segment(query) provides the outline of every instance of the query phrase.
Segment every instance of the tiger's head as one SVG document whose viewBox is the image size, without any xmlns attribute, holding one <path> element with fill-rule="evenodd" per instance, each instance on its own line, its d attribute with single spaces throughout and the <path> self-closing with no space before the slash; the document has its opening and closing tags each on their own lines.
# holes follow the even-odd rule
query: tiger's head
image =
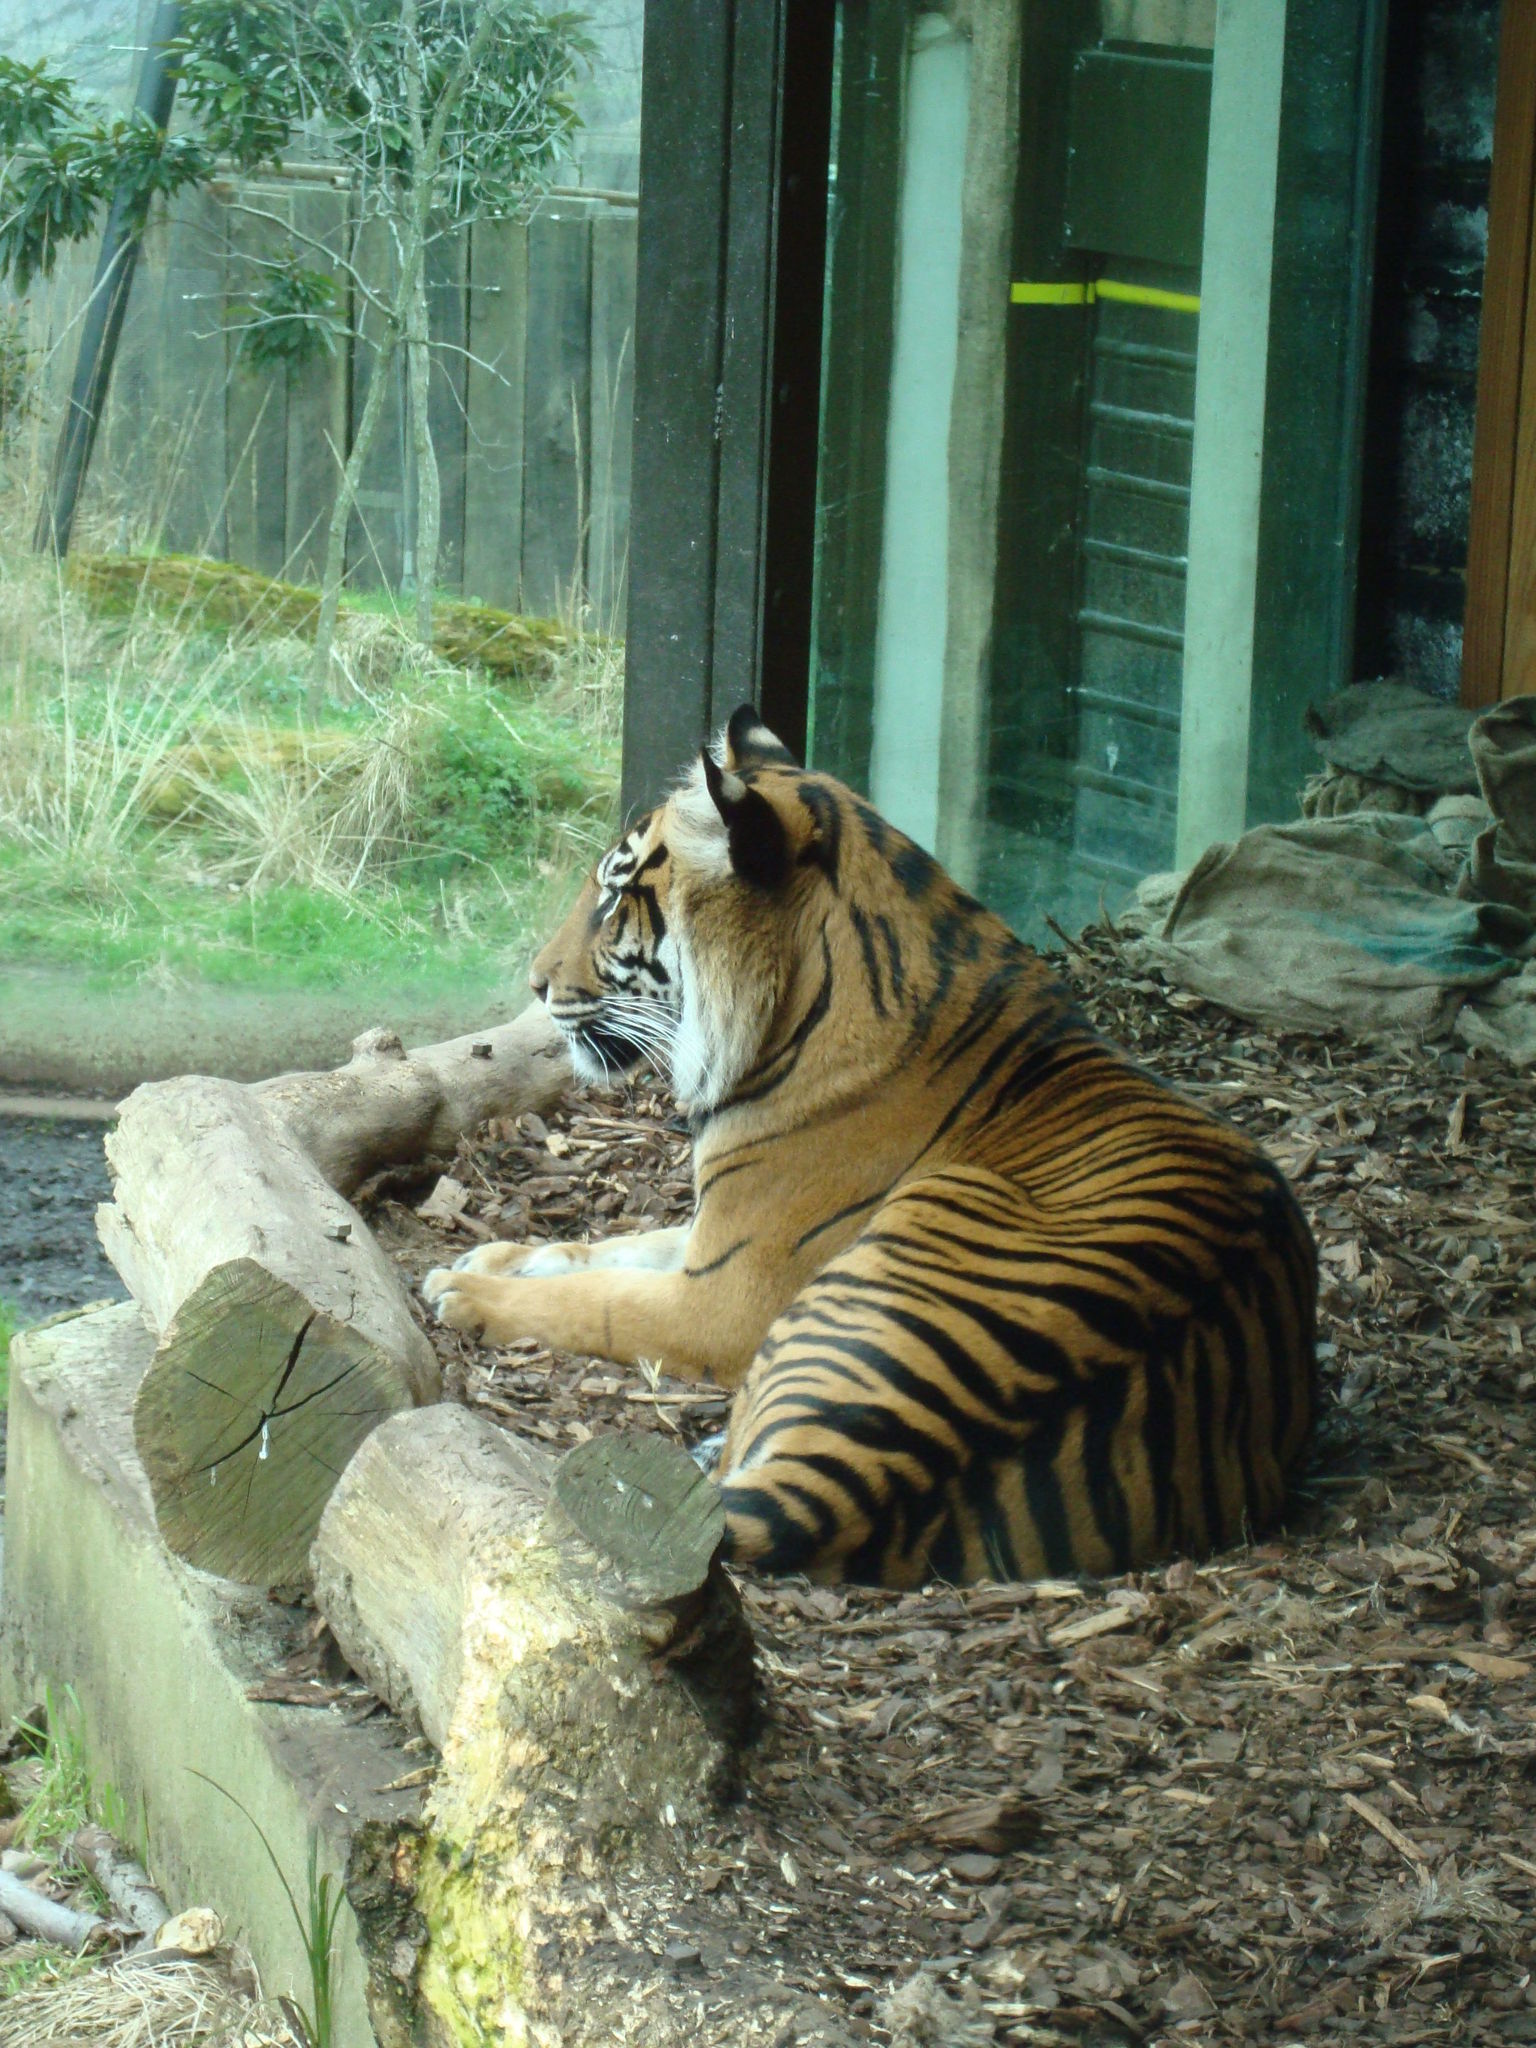
<svg viewBox="0 0 1536 2048">
<path fill-rule="evenodd" d="M 797 980 L 830 845 L 835 862 L 837 784 L 804 771 L 748 705 L 741 707 L 664 804 L 640 819 L 598 862 L 565 921 L 533 963 L 531 985 L 567 1038 L 578 1074 L 602 1082 L 647 1060 L 668 1076 L 682 1108 L 704 1113 L 724 1101 L 758 1058 Z"/>
</svg>

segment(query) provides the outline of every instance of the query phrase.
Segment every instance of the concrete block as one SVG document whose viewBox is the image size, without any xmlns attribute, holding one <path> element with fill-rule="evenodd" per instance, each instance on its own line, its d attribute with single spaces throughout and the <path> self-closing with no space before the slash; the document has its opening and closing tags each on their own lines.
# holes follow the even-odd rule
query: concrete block
<svg viewBox="0 0 1536 2048">
<path fill-rule="evenodd" d="M 351 1726 L 337 1709 L 252 1703 L 245 1692 L 293 1646 L 295 1615 L 253 1592 L 190 1570 L 169 1555 L 156 1530 L 147 1483 L 132 1442 L 130 1403 L 155 1344 L 133 1303 L 81 1312 L 20 1336 L 12 1345 L 4 1584 L 0 1607 L 0 1710 L 7 1718 L 40 1699 L 45 1680 L 58 1696 L 71 1687 L 82 1711 L 90 1765 L 98 1783 L 115 1785 L 151 1869 L 174 1907 L 209 1903 L 252 1952 L 266 1992 L 310 2001 L 307 1959 L 282 1886 L 252 1824 L 215 1787 L 239 1800 L 260 1825 L 303 1909 L 309 1841 L 318 1835 L 321 1869 L 343 1874 L 353 1833 L 366 1822 L 414 1819 L 421 1791 L 385 1789 L 420 1766 L 421 1756 L 402 1749 L 402 1728 L 381 1714 Z M 345 1905 L 338 1924 L 334 1973 L 337 2048 L 374 2048 L 356 1922 Z"/>
</svg>

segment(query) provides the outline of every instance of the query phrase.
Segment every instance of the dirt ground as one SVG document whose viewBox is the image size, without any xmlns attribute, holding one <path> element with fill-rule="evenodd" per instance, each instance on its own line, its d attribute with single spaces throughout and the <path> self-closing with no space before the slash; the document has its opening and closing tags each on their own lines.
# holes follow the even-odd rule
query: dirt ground
<svg viewBox="0 0 1536 2048">
<path fill-rule="evenodd" d="M 1259 1135 L 1294 1177 L 1322 1251 L 1325 1411 L 1314 1465 L 1285 1532 L 1255 1549 L 1120 1580 L 887 1593 L 746 1581 L 742 1589 L 760 1646 L 767 1714 L 741 1802 L 725 1814 L 689 1882 L 736 1930 L 727 1947 L 686 1958 L 726 1991 L 733 1960 L 748 1957 L 837 2006 L 870 2041 L 914 2044 L 1353 2041 L 1390 2044 L 1536 2042 L 1536 1402 L 1536 1119 L 1531 1082 L 1486 1056 L 1433 1048 L 1368 1049 L 1256 1030 L 1201 1001 L 1128 976 L 1102 933 L 1068 963 L 1088 1010 L 1151 1065 Z M 416 1215 L 422 1188 L 381 1191 L 375 1221 L 413 1277 L 478 1238 L 596 1236 L 687 1216 L 687 1142 L 644 1088 L 497 1129 L 462 1151 L 434 1221 Z M 615 1425 L 705 1435 L 722 1422 L 719 1393 L 521 1346 L 490 1354 L 436 1331 L 451 1386 L 462 1398 L 558 1448 Z"/>
</svg>

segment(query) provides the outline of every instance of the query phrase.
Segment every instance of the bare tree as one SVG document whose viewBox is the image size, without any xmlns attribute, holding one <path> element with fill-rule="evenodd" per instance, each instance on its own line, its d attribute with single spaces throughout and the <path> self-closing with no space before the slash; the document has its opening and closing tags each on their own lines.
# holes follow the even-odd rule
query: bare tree
<svg viewBox="0 0 1536 2048">
<path fill-rule="evenodd" d="M 313 676 L 317 692 L 329 683 L 349 523 L 397 354 L 404 352 L 417 490 L 416 625 L 420 640 L 430 643 L 441 521 L 440 480 L 427 409 L 431 358 L 425 267 L 431 242 L 472 220 L 516 215 L 547 184 L 577 123 L 572 89 L 591 49 L 579 14 L 542 11 L 521 0 L 223 0 L 194 0 L 186 7 L 179 53 L 183 94 L 206 145 L 248 171 L 285 160 L 297 147 L 346 173 L 360 229 L 381 222 L 391 251 L 391 279 L 383 289 L 365 277 L 355 259 L 295 233 L 277 214 L 245 198 L 238 210 L 280 228 L 284 246 L 254 259 L 262 278 L 247 315 L 253 360 L 296 359 L 312 348 L 332 346 L 344 324 L 332 273 L 340 271 L 350 288 L 353 343 L 374 348 L 367 397 L 355 427 L 327 533 Z"/>
</svg>

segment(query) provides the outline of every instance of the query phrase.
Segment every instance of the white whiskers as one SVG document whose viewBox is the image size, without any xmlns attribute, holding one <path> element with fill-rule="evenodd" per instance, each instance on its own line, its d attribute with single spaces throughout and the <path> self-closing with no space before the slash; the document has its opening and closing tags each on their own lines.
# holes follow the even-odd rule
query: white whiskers
<svg viewBox="0 0 1536 2048">
<path fill-rule="evenodd" d="M 600 1014 L 602 1027 L 638 1047 L 663 1075 L 670 1078 L 673 1068 L 678 1026 L 678 1020 L 660 1003 L 620 993 L 608 996 Z"/>
</svg>

